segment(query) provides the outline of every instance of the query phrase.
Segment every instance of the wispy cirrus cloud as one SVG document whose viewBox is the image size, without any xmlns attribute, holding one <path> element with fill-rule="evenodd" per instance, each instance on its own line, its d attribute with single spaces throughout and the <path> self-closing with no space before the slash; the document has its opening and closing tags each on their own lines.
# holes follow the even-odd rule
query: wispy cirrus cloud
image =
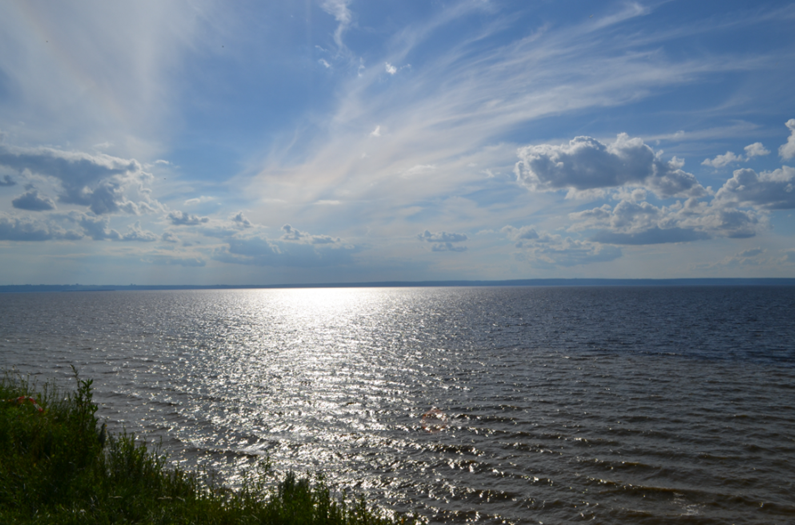
<svg viewBox="0 0 795 525">
<path fill-rule="evenodd" d="M 9 103 L 6 107 L 4 127 L 16 136 L 37 142 L 55 143 L 76 138 L 85 147 L 103 144 L 118 151 L 123 144 L 129 153 L 140 155 L 151 153 L 161 148 L 154 139 L 163 137 L 175 108 L 173 96 L 177 95 L 169 78 L 184 55 L 202 45 L 200 38 L 206 20 L 214 8 L 210 1 L 200 0 L 186 10 L 184 4 L 145 0 L 129 4 L 90 2 L 77 5 L 46 5 L 35 2 L 0 4 L 0 28 L 6 42 L 12 42 L 17 52 L 0 54 L 0 68 L 16 88 L 5 92 Z M 79 38 L 75 38 L 75 28 L 79 28 Z"/>
<path fill-rule="evenodd" d="M 333 16 L 338 23 L 338 25 L 334 33 L 334 40 L 339 51 L 346 49 L 342 37 L 353 21 L 353 15 L 348 6 L 352 0 L 324 0 L 321 5 L 324 10 Z"/>
<path fill-rule="evenodd" d="M 296 165 L 267 164 L 251 187 L 273 198 L 273 189 L 279 188 L 289 202 L 335 197 L 343 200 L 372 198 L 376 194 L 390 202 L 449 194 L 481 179 L 482 170 L 463 170 L 459 159 L 467 155 L 472 163 L 503 168 L 516 162 L 509 147 L 497 162 L 490 148 L 517 127 L 555 115 L 629 103 L 652 95 L 667 86 L 685 85 L 718 72 L 754 68 L 752 59 L 710 58 L 673 61 L 656 47 L 666 36 L 648 37 L 648 49 L 627 52 L 635 37 L 617 30 L 606 31 L 644 16 L 646 10 L 633 7 L 587 22 L 556 28 L 540 26 L 528 31 L 525 37 L 502 44 L 495 39 L 503 27 L 499 24 L 484 27 L 478 35 L 466 34 L 443 54 L 434 54 L 424 62 L 413 60 L 409 81 L 393 89 L 384 89 L 385 70 L 368 69 L 361 78 L 352 79 L 343 90 L 327 136 L 314 142 L 319 146 Z M 382 63 L 394 64 L 421 53 L 431 35 L 439 29 L 480 12 L 485 8 L 482 2 L 465 2 L 445 9 L 429 20 L 406 28 L 393 38 L 391 52 Z M 421 187 L 394 184 L 393 175 L 420 165 L 436 166 L 436 173 Z M 679 179 L 675 184 L 684 184 L 697 192 L 696 182 Z M 279 186 L 268 184 L 276 175 L 280 181 Z M 291 191 L 291 185 L 301 186 L 304 192 Z M 664 190 L 660 185 L 658 191 L 677 191 L 676 185 Z M 380 134 L 377 144 L 368 139 Z M 383 128 L 389 128 L 389 136 L 383 136 Z"/>
</svg>

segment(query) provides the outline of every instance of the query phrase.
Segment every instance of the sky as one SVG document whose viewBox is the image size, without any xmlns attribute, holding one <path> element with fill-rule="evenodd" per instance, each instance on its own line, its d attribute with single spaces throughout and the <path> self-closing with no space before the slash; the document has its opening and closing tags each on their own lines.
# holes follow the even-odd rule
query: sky
<svg viewBox="0 0 795 525">
<path fill-rule="evenodd" d="M 136 1 L 130 2 L 81 1 L 60 3 L 33 0 L 0 2 L 0 284 L 297 284 L 338 282 L 568 278 L 795 277 L 795 3 L 780 1 L 704 1 L 298 0 L 291 2 Z"/>
</svg>

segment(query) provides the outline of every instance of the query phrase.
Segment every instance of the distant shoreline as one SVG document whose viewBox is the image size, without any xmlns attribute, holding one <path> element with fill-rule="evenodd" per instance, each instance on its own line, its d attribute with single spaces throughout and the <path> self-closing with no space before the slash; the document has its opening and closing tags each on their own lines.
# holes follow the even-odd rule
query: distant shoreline
<svg viewBox="0 0 795 525">
<path fill-rule="evenodd" d="M 479 280 L 419 281 L 394 281 L 343 283 L 274 284 L 266 285 L 128 285 L 84 285 L 80 284 L 64 285 L 0 285 L 0 293 L 55 292 L 143 291 L 150 290 L 221 290 L 244 289 L 296 289 L 319 288 L 392 288 L 425 287 L 561 287 L 625 286 L 646 287 L 675 286 L 795 286 L 795 278 L 694 278 L 672 279 L 575 279 L 568 279 Z"/>
</svg>

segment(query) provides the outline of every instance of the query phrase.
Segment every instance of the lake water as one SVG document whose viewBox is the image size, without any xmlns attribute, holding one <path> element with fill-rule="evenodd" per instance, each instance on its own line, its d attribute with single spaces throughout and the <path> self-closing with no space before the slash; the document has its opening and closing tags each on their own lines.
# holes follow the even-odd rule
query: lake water
<svg viewBox="0 0 795 525">
<path fill-rule="evenodd" d="M 122 428 L 161 443 L 175 463 L 214 468 L 233 486 L 254 458 L 270 456 L 276 471 L 322 472 L 335 486 L 363 494 L 386 509 L 418 512 L 431 522 L 564 523 L 592 520 L 597 523 L 794 523 L 795 514 L 795 287 L 591 287 L 509 288 L 397 288 L 0 294 L 0 367 L 67 384 L 73 363 L 84 378 L 93 378 L 100 416 L 116 432 Z"/>
</svg>

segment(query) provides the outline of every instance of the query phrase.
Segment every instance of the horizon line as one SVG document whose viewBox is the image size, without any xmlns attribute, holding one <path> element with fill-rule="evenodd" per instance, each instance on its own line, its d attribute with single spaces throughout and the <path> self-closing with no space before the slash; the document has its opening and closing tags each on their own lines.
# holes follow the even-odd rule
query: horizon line
<svg viewBox="0 0 795 525">
<path fill-rule="evenodd" d="M 127 285 L 113 284 L 32 284 L 0 285 L 0 293 L 62 291 L 116 291 L 149 290 L 200 290 L 223 289 L 296 289 L 319 288 L 398 288 L 421 287 L 522 287 L 545 286 L 739 286 L 766 285 L 795 286 L 795 278 L 777 277 L 758 278 L 621 278 L 550 278 L 499 280 L 445 280 L 346 282 L 317 283 L 259 284 L 213 284 L 209 285 L 189 284 L 131 284 Z"/>
</svg>

